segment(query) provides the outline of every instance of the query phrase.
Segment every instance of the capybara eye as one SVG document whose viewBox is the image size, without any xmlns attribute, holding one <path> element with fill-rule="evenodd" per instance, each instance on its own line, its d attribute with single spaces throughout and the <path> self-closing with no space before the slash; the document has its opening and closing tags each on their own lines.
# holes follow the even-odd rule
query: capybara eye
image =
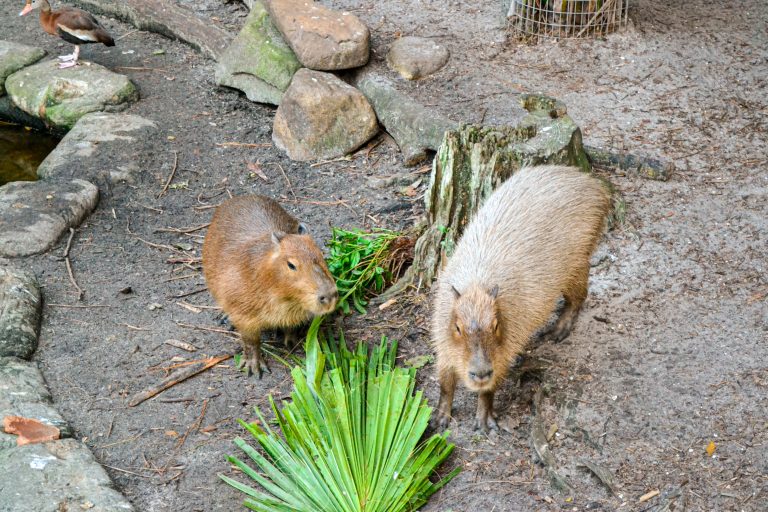
<svg viewBox="0 0 768 512">
<path fill-rule="evenodd" d="M 290 270 L 294 271 L 296 270 L 296 266 L 290 261 L 288 261 L 287 264 L 289 269 L 292 269 Z"/>
</svg>

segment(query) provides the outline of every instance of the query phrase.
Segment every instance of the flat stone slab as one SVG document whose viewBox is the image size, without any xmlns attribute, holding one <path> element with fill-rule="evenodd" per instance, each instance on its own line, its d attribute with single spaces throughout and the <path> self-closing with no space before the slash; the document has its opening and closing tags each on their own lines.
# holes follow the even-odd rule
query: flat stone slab
<svg viewBox="0 0 768 512">
<path fill-rule="evenodd" d="M 368 71 L 361 71 L 355 78 L 354 83 L 366 97 L 373 107 L 380 122 L 397 143 L 403 155 L 405 165 L 415 165 L 426 159 L 429 151 L 436 151 L 441 143 L 446 132 L 457 128 L 459 124 L 441 116 L 433 111 L 426 108 L 396 89 L 393 82 L 385 77 Z"/>
<path fill-rule="evenodd" d="M 272 22 L 263 4 L 259 1 L 254 3 L 241 31 L 219 60 L 215 73 L 216 84 L 242 90 L 251 101 L 279 105 L 283 92 L 287 89 L 294 74 L 302 66 L 296 56 Z"/>
<path fill-rule="evenodd" d="M 416 80 L 431 75 L 443 67 L 448 61 L 450 53 L 446 47 L 426 38 L 407 36 L 396 40 L 391 46 L 387 56 L 387 65 L 407 80 Z"/>
<path fill-rule="evenodd" d="M 21 416 L 35 419 L 43 423 L 54 426 L 60 429 L 62 437 L 69 437 L 73 434 L 68 424 L 53 407 L 52 398 L 44 380 L 43 376 L 35 362 L 30 362 L 11 357 L 0 358 L 0 426 L 5 416 Z M 12 440 L 15 446 L 15 435 Z"/>
<path fill-rule="evenodd" d="M 68 228 L 77 226 L 95 207 L 98 201 L 98 188 L 91 183 L 83 180 L 75 180 L 67 182 L 50 182 L 46 181 L 26 182 L 12 182 L 0 187 L 0 256 L 12 257 L 25 256 L 42 252 L 50 249 Z"/>
<path fill-rule="evenodd" d="M 23 68 L 35 63 L 45 56 L 46 52 L 42 49 L 17 43 L 0 40 L 0 96 L 5 94 L 4 84 L 8 76 Z"/>
<path fill-rule="evenodd" d="M 6 82 L 6 89 L 13 102 L 22 110 L 43 120 L 54 127 L 66 129 L 72 128 L 78 120 L 87 113 L 100 111 L 115 112 L 125 109 L 129 103 L 138 99 L 138 92 L 133 84 L 126 76 L 115 73 L 99 65 L 85 62 L 73 68 L 59 69 L 57 60 L 50 60 L 25 68 L 9 76 Z"/>
<path fill-rule="evenodd" d="M 370 49 L 370 32 L 366 25 L 351 13 L 334 11 L 311 0 L 269 0 L 266 5 L 273 21 L 295 53 L 302 64 L 310 69 L 328 71 L 354 68 L 365 65 L 368 61 Z"/>
<path fill-rule="evenodd" d="M 372 107 L 361 92 L 342 81 L 334 75 L 304 68 L 296 73 L 275 115 L 273 130 L 273 140 L 277 147 L 285 151 L 291 159 L 301 161 L 338 157 L 356 149 L 369 140 L 378 132 L 378 123 Z"/>
<path fill-rule="evenodd" d="M 98 464 L 89 450 L 82 442 L 72 439 L 64 439 L 47 443 L 27 445 L 0 450 L 0 512 L 60 512 L 64 511 L 125 512 L 134 510 L 130 503 L 114 488 L 104 469 Z"/>
<path fill-rule="evenodd" d="M 0 267 L 0 357 L 12 356 L 27 359 L 31 358 L 37 347 L 39 330 L 41 305 L 41 296 L 38 283 L 34 274 L 11 266 Z"/>
<path fill-rule="evenodd" d="M 40 165 L 37 171 L 39 177 L 48 180 L 67 180 L 75 178 L 83 178 L 95 182 L 101 182 L 105 178 L 112 183 L 123 181 L 132 183 L 140 169 L 139 148 L 149 144 L 149 139 L 155 135 L 158 126 L 152 121 L 136 115 L 98 112 L 87 114 L 81 118 Z"/>
</svg>

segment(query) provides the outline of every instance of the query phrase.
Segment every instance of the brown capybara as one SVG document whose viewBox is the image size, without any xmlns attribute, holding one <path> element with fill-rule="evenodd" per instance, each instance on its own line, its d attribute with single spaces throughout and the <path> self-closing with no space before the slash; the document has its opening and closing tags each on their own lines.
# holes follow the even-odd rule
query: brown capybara
<svg viewBox="0 0 768 512">
<path fill-rule="evenodd" d="M 321 252 L 303 224 L 289 214 L 274 200 L 260 195 L 245 195 L 227 200 L 217 208 L 205 238 L 203 246 L 203 270 L 209 291 L 242 337 L 243 353 L 240 365 L 247 368 L 249 375 L 255 371 L 261 379 L 264 370 L 270 370 L 261 356 L 260 333 L 266 329 L 283 329 L 287 336 L 292 329 L 305 323 L 315 316 L 331 312 L 335 307 L 338 296 L 335 282 L 328 270 Z"/>
<path fill-rule="evenodd" d="M 546 324 L 560 298 L 564 298 L 564 308 L 551 332 L 552 339 L 559 341 L 567 337 L 587 294 L 590 256 L 598 243 L 609 207 L 609 193 L 600 181 L 576 168 L 557 166 L 541 166 L 521 169 L 494 191 L 467 226 L 447 264 L 437 278 L 432 325 L 432 337 L 437 355 L 437 367 L 440 392 L 437 421 L 444 429 L 449 423 L 457 379 L 461 379 L 469 389 L 479 393 L 475 427 L 484 431 L 497 426 L 493 410 L 493 397 L 496 388 L 505 377 L 509 366 L 522 351 L 531 335 Z"/>
</svg>

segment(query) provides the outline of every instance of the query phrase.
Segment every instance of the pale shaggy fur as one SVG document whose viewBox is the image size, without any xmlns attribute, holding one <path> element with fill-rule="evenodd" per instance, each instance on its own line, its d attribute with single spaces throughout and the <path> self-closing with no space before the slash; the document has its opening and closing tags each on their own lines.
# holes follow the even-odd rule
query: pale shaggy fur
<svg viewBox="0 0 768 512">
<path fill-rule="evenodd" d="M 267 367 L 261 358 L 260 345 L 260 331 L 267 329 L 292 329 L 310 320 L 313 316 L 328 313 L 334 309 L 337 296 L 336 285 L 326 266 L 322 253 L 309 234 L 300 234 L 305 228 L 275 201 L 264 196 L 250 195 L 232 198 L 217 208 L 206 236 L 203 247 L 203 270 L 210 293 L 228 316 L 231 323 L 242 334 L 243 362 L 250 370 L 260 373 Z M 326 296 L 325 303 L 319 300 Z"/>
<path fill-rule="evenodd" d="M 530 336 L 547 322 L 560 296 L 575 305 L 570 323 L 586 297 L 590 256 L 598 242 L 609 206 L 609 193 L 600 181 L 574 168 L 558 166 L 540 166 L 520 170 L 493 192 L 467 226 L 446 266 L 439 275 L 436 285 L 432 323 L 432 339 L 437 355 L 437 365 L 442 387 L 454 385 L 457 377 L 472 389 L 491 393 L 506 374 L 510 364 L 523 350 Z M 468 378 L 468 366 L 471 350 L 455 329 L 457 314 L 477 316 L 492 315 L 495 306 L 499 325 L 498 346 L 489 348 L 493 374 L 491 381 L 480 388 Z M 498 294 L 494 305 L 487 292 L 498 285 Z M 452 288 L 462 295 L 460 311 L 456 309 L 457 298 Z M 442 403 L 444 414 L 450 414 L 450 403 Z M 446 398 L 452 399 L 452 391 Z"/>
</svg>

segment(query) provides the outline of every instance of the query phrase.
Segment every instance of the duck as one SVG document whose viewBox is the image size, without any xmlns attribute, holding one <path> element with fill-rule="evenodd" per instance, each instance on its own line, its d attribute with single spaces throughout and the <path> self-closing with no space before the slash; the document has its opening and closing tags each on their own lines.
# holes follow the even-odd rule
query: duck
<svg viewBox="0 0 768 512">
<path fill-rule="evenodd" d="M 101 43 L 107 46 L 114 46 L 115 42 L 111 35 L 104 29 L 96 18 L 86 11 L 73 7 L 65 6 L 57 10 L 52 10 L 48 0 L 26 0 L 26 5 L 18 16 L 23 16 L 40 7 L 40 24 L 47 33 L 58 36 L 65 41 L 75 45 L 75 49 L 72 54 L 59 57 L 61 69 L 77 66 L 80 48 L 81 44 Z"/>
</svg>

